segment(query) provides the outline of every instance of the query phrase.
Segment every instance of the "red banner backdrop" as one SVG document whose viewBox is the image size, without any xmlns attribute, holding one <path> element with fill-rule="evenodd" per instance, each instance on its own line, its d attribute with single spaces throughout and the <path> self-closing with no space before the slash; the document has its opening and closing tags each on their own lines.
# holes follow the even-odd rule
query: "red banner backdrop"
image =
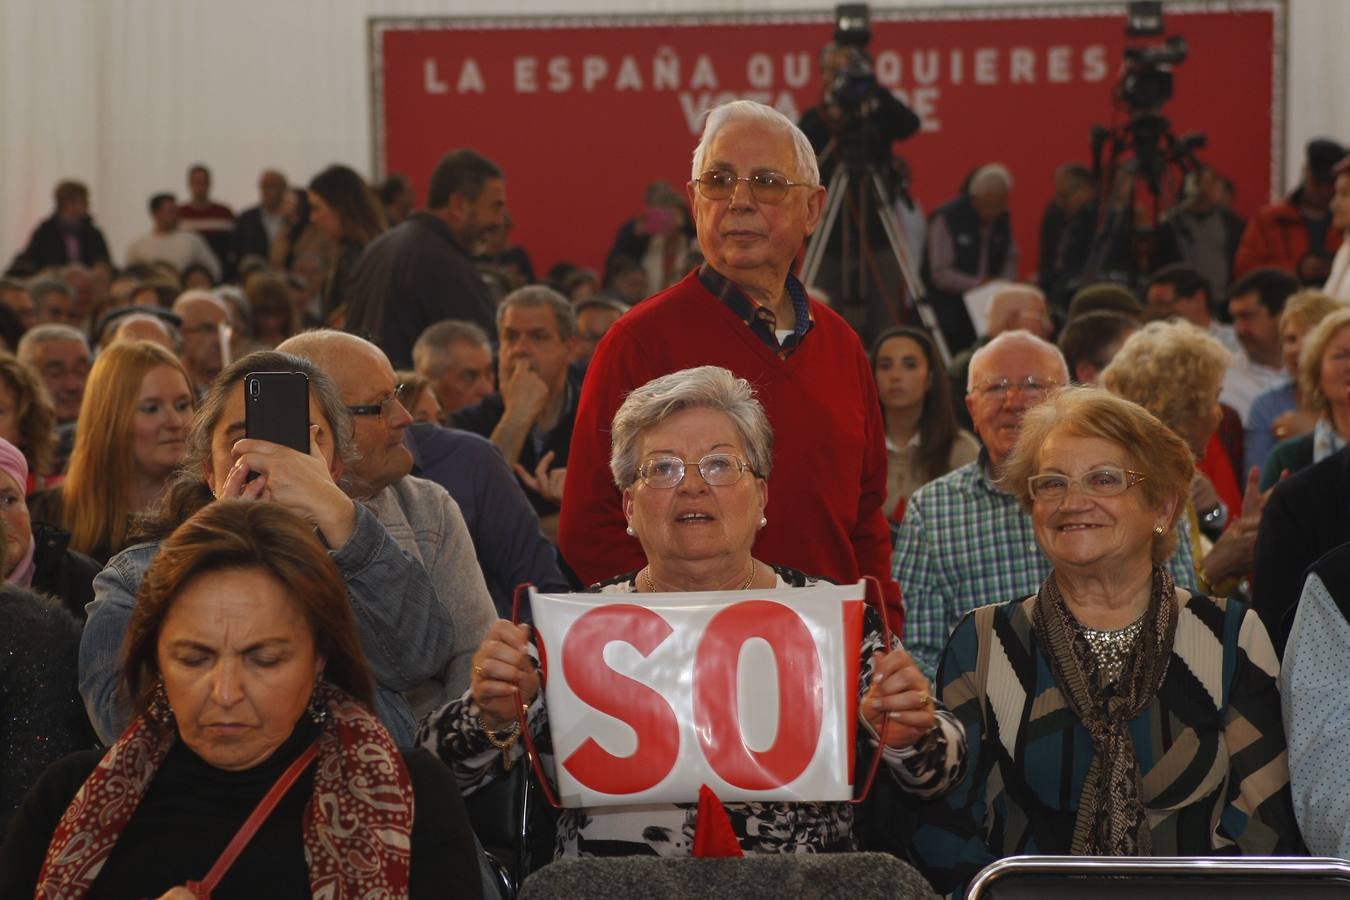
<svg viewBox="0 0 1350 900">
<path fill-rule="evenodd" d="M 496 161 L 506 173 L 508 204 L 517 225 L 511 239 L 529 250 L 539 273 L 558 260 L 599 267 L 620 223 L 641 211 L 644 186 L 658 177 L 680 186 L 689 180 L 691 156 L 706 108 L 740 96 L 772 104 L 794 120 L 821 97 L 815 54 L 832 35 L 832 19 L 824 13 L 798 16 L 455 19 L 372 19 L 373 136 L 377 170 L 407 174 L 421 197 L 434 163 L 451 147 L 471 146 Z M 898 146 L 914 170 L 913 193 L 928 211 L 955 195 L 966 173 L 983 162 L 1002 161 L 1015 176 L 1011 213 L 1026 275 L 1035 268 L 1037 231 L 1058 162 L 1089 161 L 1091 127 L 1123 121 L 1111 102 L 1126 44 L 1123 7 L 1051 7 L 873 12 L 871 49 L 878 79 L 921 114 L 923 131 Z M 1164 110 L 1177 132 L 1203 131 L 1209 140 L 1200 156 L 1235 181 L 1237 210 L 1246 216 L 1267 199 L 1278 167 L 1283 126 L 1284 6 L 1277 2 L 1167 4 L 1167 33 L 1185 35 L 1191 57 L 1175 70 L 1175 96 Z"/>
</svg>

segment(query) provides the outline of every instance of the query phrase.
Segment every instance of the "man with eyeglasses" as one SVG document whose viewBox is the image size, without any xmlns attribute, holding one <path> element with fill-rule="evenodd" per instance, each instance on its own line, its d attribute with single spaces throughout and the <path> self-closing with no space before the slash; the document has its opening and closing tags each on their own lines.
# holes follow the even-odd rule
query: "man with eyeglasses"
<svg viewBox="0 0 1350 900">
<path fill-rule="evenodd" d="M 371 342 L 336 330 L 313 330 L 285 340 L 277 349 L 309 360 L 332 379 L 352 418 L 353 444 L 358 457 L 344 473 L 344 491 L 371 510 L 403 551 L 425 567 L 441 603 L 447 608 L 455 629 L 450 663 L 439 678 L 413 687 L 406 695 L 419 719 L 448 699 L 467 683 L 466 655 L 479 645 L 497 615 L 475 556 L 473 542 L 458 505 L 441 485 L 410 475 L 414 458 L 404 444 L 404 435 L 413 418 L 399 401 L 396 377 L 386 355 Z"/>
<path fill-rule="evenodd" d="M 687 192 L 705 264 L 672 287 L 638 304 L 618 319 L 598 345 L 586 375 L 574 429 L 561 519 L 560 546 L 569 565 L 588 583 L 645 564 L 638 540 L 626 535 L 619 494 L 609 470 L 609 425 L 625 394 L 657 377 L 698 365 L 719 365 L 750 381 L 774 428 L 776 467 L 764 527 L 754 550 L 765 562 L 779 562 L 844 583 L 866 574 L 879 578 L 889 599 L 898 605 L 898 590 L 889 576 L 889 530 L 882 511 L 887 465 L 880 411 L 871 372 L 856 334 L 838 314 L 809 299 L 792 271 L 798 251 L 820 221 L 825 192 L 819 183 L 816 157 L 806 136 L 778 111 L 751 101 L 732 101 L 711 111 L 695 154 Z"/>
<path fill-rule="evenodd" d="M 1068 368 L 1058 348 L 1026 330 L 1004 331 L 975 352 L 971 360 L 965 402 L 984 447 L 978 459 L 920 488 L 911 498 L 900 526 L 895 555 L 895 576 L 904 593 L 906 608 L 905 646 L 922 672 L 932 679 L 949 633 L 971 608 L 1034 595 L 1052 567 L 1036 543 L 1030 516 L 1014 495 L 1000 485 L 1001 469 L 1016 444 L 1025 412 L 1069 380 Z M 1178 524 L 1181 539 L 1169 565 L 1179 586 L 1194 590 L 1193 564 L 1184 521 Z"/>
<path fill-rule="evenodd" d="M 203 396 L 222 368 L 224 359 L 223 346 L 226 340 L 222 335 L 221 326 L 230 322 L 230 314 L 225 302 L 207 291 L 197 289 L 184 292 L 174 302 L 172 312 L 181 319 L 180 333 L 182 341 L 182 349 L 179 355 L 192 380 L 193 387 L 199 397 Z"/>
</svg>

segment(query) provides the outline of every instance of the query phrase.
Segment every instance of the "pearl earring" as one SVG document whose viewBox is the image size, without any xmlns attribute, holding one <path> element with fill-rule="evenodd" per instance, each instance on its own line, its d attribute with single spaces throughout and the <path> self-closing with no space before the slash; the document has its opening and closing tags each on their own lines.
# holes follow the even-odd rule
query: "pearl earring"
<svg viewBox="0 0 1350 900">
<path fill-rule="evenodd" d="M 631 524 L 627 526 L 626 531 L 629 536 L 636 537 L 636 532 Z"/>
<path fill-rule="evenodd" d="M 767 525 L 767 518 L 762 516 L 759 522 L 759 527 L 762 528 Z"/>
</svg>

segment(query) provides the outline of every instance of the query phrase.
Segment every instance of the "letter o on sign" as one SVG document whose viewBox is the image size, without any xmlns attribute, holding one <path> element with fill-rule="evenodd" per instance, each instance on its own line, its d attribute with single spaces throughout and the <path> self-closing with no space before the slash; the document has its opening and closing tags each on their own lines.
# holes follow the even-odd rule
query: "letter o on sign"
<svg viewBox="0 0 1350 900">
<path fill-rule="evenodd" d="M 724 781 L 743 790 L 766 790 L 788 784 L 800 776 L 814 756 L 821 730 L 824 704 L 821 667 L 815 641 L 802 619 L 790 608 L 774 601 L 755 600 L 735 604 L 714 615 L 697 650 L 693 682 L 693 712 L 705 758 Z M 772 746 L 759 753 L 746 746 L 739 719 L 737 673 L 740 651 L 746 641 L 757 637 L 766 641 L 772 650 L 778 674 L 778 728 Z"/>
</svg>

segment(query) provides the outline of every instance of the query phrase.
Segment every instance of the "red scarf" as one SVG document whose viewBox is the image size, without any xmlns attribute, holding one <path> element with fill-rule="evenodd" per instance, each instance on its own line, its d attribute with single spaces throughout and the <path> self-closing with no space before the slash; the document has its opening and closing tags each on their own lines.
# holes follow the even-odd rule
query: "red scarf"
<svg viewBox="0 0 1350 900">
<path fill-rule="evenodd" d="M 335 900 L 358 897 L 407 898 L 414 802 L 410 778 L 397 748 L 377 718 L 342 690 L 324 683 L 315 690 L 329 714 L 319 739 L 312 796 L 306 806 L 302 826 L 312 894 Z M 35 897 L 52 900 L 83 897 L 92 886 L 178 734 L 169 721 L 152 712 L 137 718 L 105 755 L 77 793 L 55 829 L 39 878 Z"/>
</svg>

